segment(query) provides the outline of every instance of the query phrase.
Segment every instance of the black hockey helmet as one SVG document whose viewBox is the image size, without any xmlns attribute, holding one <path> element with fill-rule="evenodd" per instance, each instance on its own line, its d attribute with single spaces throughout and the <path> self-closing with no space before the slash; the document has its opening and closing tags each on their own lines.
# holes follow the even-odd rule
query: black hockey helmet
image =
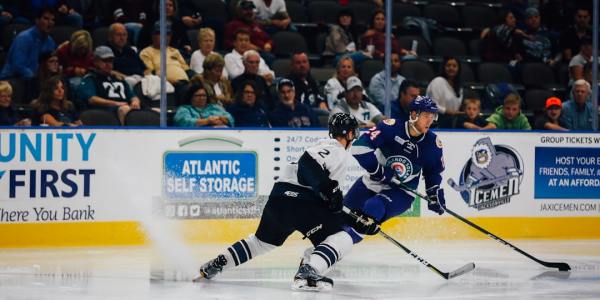
<svg viewBox="0 0 600 300">
<path fill-rule="evenodd" d="M 357 138 L 358 136 L 358 122 L 355 117 L 350 114 L 344 113 L 334 113 L 329 119 L 328 124 L 329 132 L 329 136 L 333 138 L 340 136 L 345 137 L 348 132 L 354 132 L 354 137 Z"/>
</svg>

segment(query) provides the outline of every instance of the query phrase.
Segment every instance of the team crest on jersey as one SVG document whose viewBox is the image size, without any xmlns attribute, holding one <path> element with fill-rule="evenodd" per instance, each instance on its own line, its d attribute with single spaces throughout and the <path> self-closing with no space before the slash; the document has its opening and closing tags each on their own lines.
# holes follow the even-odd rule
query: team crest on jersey
<svg viewBox="0 0 600 300">
<path fill-rule="evenodd" d="M 461 172 L 458 185 L 451 177 L 448 181 L 448 184 L 459 193 L 467 205 L 478 210 L 490 209 L 510 203 L 512 197 L 520 193 L 520 187 L 523 177 L 523 163 L 519 154 L 512 148 L 506 145 L 493 145 L 490 138 L 486 137 L 479 140 L 473 145 L 470 157 L 465 164 Z"/>
<path fill-rule="evenodd" d="M 436 146 L 441 149 L 443 148 L 443 145 L 440 139 L 438 139 L 440 138 L 436 136 Z"/>
<path fill-rule="evenodd" d="M 400 181 L 404 182 L 413 172 L 413 166 L 410 160 L 404 156 L 392 156 L 387 159 L 386 165 L 396 171 L 397 176 L 399 177 Z"/>
<path fill-rule="evenodd" d="M 396 120 L 394 119 L 387 119 L 383 120 L 383 123 L 390 126 L 394 125 L 396 122 Z"/>
</svg>

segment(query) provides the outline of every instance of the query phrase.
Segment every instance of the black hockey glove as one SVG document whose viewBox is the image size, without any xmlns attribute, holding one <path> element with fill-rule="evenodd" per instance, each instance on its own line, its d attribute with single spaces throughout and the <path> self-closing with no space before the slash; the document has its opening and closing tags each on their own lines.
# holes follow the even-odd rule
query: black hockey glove
<svg viewBox="0 0 600 300">
<path fill-rule="evenodd" d="M 349 213 L 345 213 L 345 218 L 348 225 L 352 226 L 355 231 L 361 234 L 369 235 L 373 235 L 377 234 L 380 230 L 380 223 L 372 217 L 360 211 L 356 210 L 353 210 Z"/>
<path fill-rule="evenodd" d="M 319 188 L 319 194 L 327 206 L 331 211 L 335 213 L 339 213 L 342 209 L 343 205 L 343 195 L 338 183 L 336 180 L 330 180 L 322 184 Z"/>
<path fill-rule="evenodd" d="M 441 215 L 445 212 L 445 202 L 444 191 L 436 185 L 427 190 L 427 194 L 429 199 L 428 204 L 428 209 Z"/>
</svg>

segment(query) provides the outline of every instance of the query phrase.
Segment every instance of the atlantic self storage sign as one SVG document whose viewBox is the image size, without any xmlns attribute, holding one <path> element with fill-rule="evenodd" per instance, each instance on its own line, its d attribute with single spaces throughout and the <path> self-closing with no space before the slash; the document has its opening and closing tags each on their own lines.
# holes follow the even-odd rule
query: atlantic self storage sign
<svg viewBox="0 0 600 300">
<path fill-rule="evenodd" d="M 167 198 L 176 199 L 225 199 L 238 200 L 242 198 L 257 198 L 257 156 L 255 152 L 167 152 L 164 156 L 164 193 Z"/>
</svg>

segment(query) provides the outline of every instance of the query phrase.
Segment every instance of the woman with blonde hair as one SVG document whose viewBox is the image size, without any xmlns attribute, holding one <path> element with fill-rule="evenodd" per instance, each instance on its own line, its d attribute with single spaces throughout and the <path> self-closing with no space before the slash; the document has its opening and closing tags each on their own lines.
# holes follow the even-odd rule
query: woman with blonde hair
<svg viewBox="0 0 600 300">
<path fill-rule="evenodd" d="M 357 75 L 355 70 L 354 63 L 353 59 L 348 55 L 342 57 L 338 60 L 336 68 L 336 72 L 333 77 L 328 80 L 324 88 L 324 91 L 326 96 L 329 109 L 332 109 L 338 101 L 344 94 L 346 89 L 346 81 L 349 77 Z"/>
<path fill-rule="evenodd" d="M 193 52 L 191 57 L 190 64 L 191 69 L 198 74 L 202 74 L 204 71 L 203 65 L 204 61 L 208 55 L 215 53 L 214 49 L 215 49 L 216 38 L 215 31 L 210 28 L 201 28 L 198 32 L 198 45 L 199 49 Z M 222 77 L 228 77 L 226 69 L 223 69 Z"/>
<path fill-rule="evenodd" d="M 73 103 L 66 98 L 66 91 L 65 86 L 60 76 L 53 76 L 48 79 L 42 84 L 42 88 L 39 97 L 31 103 L 31 107 L 33 110 L 33 119 L 32 121 L 34 125 L 61 126 L 77 126 L 82 125 L 81 121 L 79 120 Z"/>
<path fill-rule="evenodd" d="M 209 101 L 212 103 L 218 103 L 224 106 L 232 104 L 234 101 L 234 97 L 230 81 L 226 77 L 222 77 L 225 63 L 223 57 L 217 53 L 210 53 L 203 62 L 203 73 L 196 75 L 191 79 L 190 84 L 196 84 L 201 82 L 204 86 L 208 95 Z"/>
<path fill-rule="evenodd" d="M 66 77 L 83 77 L 93 65 L 93 49 L 92 51 L 93 44 L 91 36 L 89 32 L 85 30 L 78 30 L 71 35 L 70 40 L 60 45 L 56 51 L 60 63 L 63 67 L 63 72 Z"/>
</svg>

